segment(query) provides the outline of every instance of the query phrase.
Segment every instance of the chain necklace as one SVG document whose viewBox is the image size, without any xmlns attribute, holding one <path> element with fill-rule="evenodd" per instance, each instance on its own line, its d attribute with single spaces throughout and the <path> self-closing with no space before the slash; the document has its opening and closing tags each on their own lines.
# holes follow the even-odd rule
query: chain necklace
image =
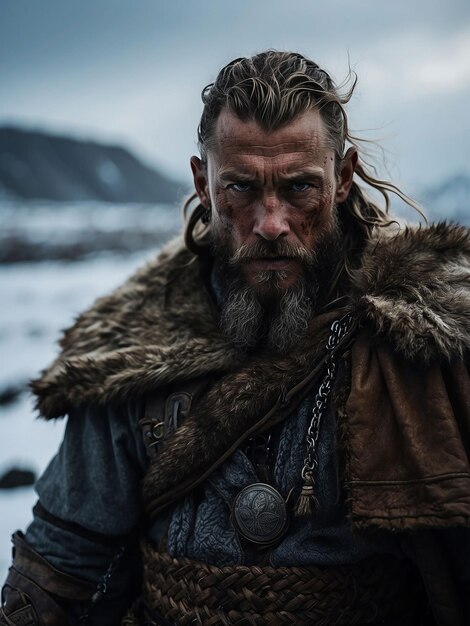
<svg viewBox="0 0 470 626">
<path fill-rule="evenodd" d="M 326 372 L 315 397 L 311 421 L 306 435 L 307 450 L 301 475 L 304 483 L 295 510 L 296 515 L 305 515 L 311 512 L 312 506 L 318 504 L 314 494 L 315 480 L 314 476 L 318 468 L 317 447 L 320 432 L 321 420 L 327 406 L 331 393 L 337 368 L 337 363 L 335 350 L 352 328 L 354 318 L 350 313 L 342 318 L 333 322 L 327 342 L 326 347 L 329 354 L 326 360 Z"/>
<path fill-rule="evenodd" d="M 287 530 L 289 525 L 288 504 L 292 490 L 286 500 L 275 488 L 266 483 L 259 482 L 249 485 L 241 490 L 235 498 L 232 507 L 231 520 L 240 537 L 252 543 L 262 546 L 268 546 L 278 542 Z M 320 431 L 321 418 L 326 408 L 332 389 L 337 366 L 336 361 L 338 347 L 349 333 L 353 325 L 353 316 L 349 314 L 332 324 L 326 346 L 327 352 L 327 357 L 325 361 L 326 372 L 315 397 L 311 421 L 306 435 L 307 451 L 301 475 L 304 482 L 302 489 L 295 511 L 297 515 L 304 515 L 310 512 L 312 503 L 314 499 L 314 474 L 318 467 L 318 461 L 316 455 L 316 449 Z"/>
</svg>

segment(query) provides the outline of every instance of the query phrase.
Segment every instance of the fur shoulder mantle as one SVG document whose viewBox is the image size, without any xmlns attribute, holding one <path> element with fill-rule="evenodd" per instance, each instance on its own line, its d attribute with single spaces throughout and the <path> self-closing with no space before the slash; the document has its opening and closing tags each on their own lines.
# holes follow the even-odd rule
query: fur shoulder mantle
<svg viewBox="0 0 470 626">
<path fill-rule="evenodd" d="M 66 331 L 60 341 L 61 354 L 31 385 L 40 413 L 47 418 L 59 417 L 84 401 L 103 403 L 145 393 L 168 383 L 214 373 L 221 374 L 237 369 L 244 360 L 225 339 L 218 328 L 218 312 L 205 285 L 199 261 L 185 248 L 180 240 L 174 240 L 156 259 L 145 266 L 114 292 L 100 299 Z M 470 232 L 462 226 L 438 224 L 427 228 L 407 228 L 394 235 L 380 233 L 366 245 L 360 268 L 354 271 L 351 309 L 379 336 L 385 336 L 396 349 L 410 358 L 427 362 L 433 358 L 450 359 L 462 355 L 470 346 Z M 296 360 L 320 339 L 317 334 L 292 356 Z"/>
</svg>

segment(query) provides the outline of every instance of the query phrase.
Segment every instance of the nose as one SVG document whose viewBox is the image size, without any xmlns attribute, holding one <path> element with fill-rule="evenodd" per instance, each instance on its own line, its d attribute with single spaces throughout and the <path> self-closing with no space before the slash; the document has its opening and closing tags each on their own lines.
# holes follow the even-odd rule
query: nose
<svg viewBox="0 0 470 626">
<path fill-rule="evenodd" d="M 288 235 L 290 231 L 289 223 L 286 209 L 281 201 L 273 194 L 263 198 L 258 205 L 255 212 L 255 219 L 253 229 L 253 233 L 267 240 L 274 240 Z"/>
</svg>

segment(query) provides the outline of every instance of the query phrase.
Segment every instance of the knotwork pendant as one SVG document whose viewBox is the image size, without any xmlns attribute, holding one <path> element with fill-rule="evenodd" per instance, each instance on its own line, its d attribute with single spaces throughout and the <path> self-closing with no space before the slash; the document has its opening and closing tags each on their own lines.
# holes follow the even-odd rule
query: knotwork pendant
<svg viewBox="0 0 470 626">
<path fill-rule="evenodd" d="M 284 534 L 288 527 L 288 513 L 286 503 L 280 493 L 270 485 L 263 483 L 254 483 L 241 490 L 234 500 L 231 519 L 238 533 L 247 540 L 258 545 L 269 545 L 278 541 Z"/>
</svg>

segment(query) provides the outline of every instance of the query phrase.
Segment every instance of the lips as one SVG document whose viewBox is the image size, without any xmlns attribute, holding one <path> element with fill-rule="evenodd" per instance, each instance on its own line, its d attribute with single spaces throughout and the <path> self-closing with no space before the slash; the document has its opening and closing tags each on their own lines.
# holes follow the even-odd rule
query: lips
<svg viewBox="0 0 470 626">
<path fill-rule="evenodd" d="M 264 258 L 254 259 L 250 260 L 247 264 L 248 266 L 256 271 L 271 270 L 277 270 L 279 271 L 289 269 L 296 260 L 290 257 L 270 257 L 268 258 Z"/>
</svg>

